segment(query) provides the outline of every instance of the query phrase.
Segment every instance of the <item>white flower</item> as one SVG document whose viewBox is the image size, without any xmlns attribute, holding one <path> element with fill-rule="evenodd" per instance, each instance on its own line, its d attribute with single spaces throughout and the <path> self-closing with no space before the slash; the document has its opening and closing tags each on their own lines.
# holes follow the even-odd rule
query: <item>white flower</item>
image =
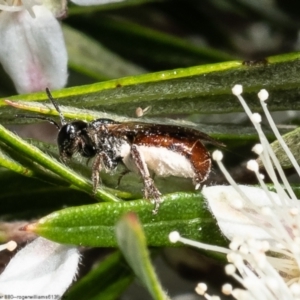
<svg viewBox="0 0 300 300">
<path fill-rule="evenodd" d="M 47 86 L 50 90 L 63 88 L 66 84 L 68 75 L 67 70 L 67 62 L 68 58 L 62 31 L 59 22 L 55 19 L 66 15 L 66 0 L 0 0 L 0 61 L 3 67 L 13 81 L 18 93 L 29 93 L 44 90 Z M 94 0 L 92 1 L 76 0 L 75 3 L 82 5 L 91 5 L 102 4 L 116 1 L 110 0 Z"/>
<path fill-rule="evenodd" d="M 231 186 L 211 186 L 203 189 L 203 194 L 207 200 L 209 207 L 217 222 L 223 234 L 231 241 L 228 249 L 218 247 L 211 245 L 203 245 L 180 237 L 178 233 L 172 233 L 173 241 L 178 241 L 206 249 L 226 253 L 229 264 L 225 269 L 226 273 L 233 277 L 243 285 L 245 289 L 233 289 L 229 284 L 223 285 L 223 293 L 230 294 L 235 298 L 243 300 L 262 299 L 300 299 L 300 204 L 289 183 L 277 159 L 260 126 L 261 118 L 259 114 L 252 113 L 241 95 L 243 87 L 238 85 L 233 88 L 233 94 L 237 96 L 257 131 L 261 142 L 252 149 L 258 155 L 274 185 L 275 192 L 270 192 L 263 180 L 263 176 L 259 172 L 258 162 L 252 160 L 248 162 L 247 168 L 254 172 L 260 184 L 260 188 L 237 185 L 222 163 L 222 153 L 218 151 L 213 152 L 213 159 L 217 161 L 219 167 Z M 270 115 L 265 102 L 268 98 L 267 90 L 261 90 L 258 95 L 261 105 L 270 125 L 298 174 L 300 176 L 300 168 L 291 152 L 280 135 Z M 209 299 L 210 295 L 206 291 L 206 287 L 202 282 L 196 289 L 200 294 Z"/>
<path fill-rule="evenodd" d="M 67 79 L 67 54 L 62 32 L 59 23 L 53 14 L 46 6 L 38 5 L 33 1 L 14 1 L 16 2 L 8 1 L 6 6 L 2 5 L 0 9 L 4 10 L 0 14 L 0 38 L 1 42 L 0 49 L 0 62 L 13 81 L 19 93 L 27 93 L 44 90 L 47 87 L 51 89 L 58 89 L 65 86 Z M 17 3 L 19 5 L 8 5 Z"/>
<path fill-rule="evenodd" d="M 57 295 L 61 297 L 72 282 L 76 274 L 79 261 L 79 255 L 78 250 L 74 247 L 67 246 L 58 244 L 42 238 L 38 238 L 17 253 L 11 260 L 0 277 L 0 295 L 7 295 L 16 297 L 18 296 L 27 297 L 53 295 L 54 298 Z"/>
</svg>

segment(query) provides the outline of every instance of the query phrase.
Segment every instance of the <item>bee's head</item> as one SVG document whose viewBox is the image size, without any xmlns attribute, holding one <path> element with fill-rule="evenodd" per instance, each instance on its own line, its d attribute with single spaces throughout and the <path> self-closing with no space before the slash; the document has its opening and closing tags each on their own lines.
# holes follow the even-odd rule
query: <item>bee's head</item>
<svg viewBox="0 0 300 300">
<path fill-rule="evenodd" d="M 87 123 L 83 121 L 78 120 L 68 123 L 65 119 L 61 111 L 59 106 L 53 98 L 48 88 L 45 89 L 49 99 L 52 103 L 59 115 L 61 123 L 61 125 L 52 119 L 48 117 L 43 116 L 25 115 L 18 115 L 18 117 L 31 118 L 36 119 L 45 120 L 49 122 L 55 126 L 59 131 L 57 139 L 58 146 L 61 159 L 65 162 L 73 156 L 78 151 L 82 156 L 90 158 L 96 154 L 96 150 L 87 132 Z"/>
<path fill-rule="evenodd" d="M 85 143 L 83 139 L 85 133 L 83 132 L 86 128 L 87 127 L 87 123 L 83 121 L 78 120 L 64 125 L 60 128 L 59 133 L 57 139 L 58 146 L 60 155 L 63 161 L 65 161 L 71 158 L 73 154 L 81 150 Z"/>
</svg>

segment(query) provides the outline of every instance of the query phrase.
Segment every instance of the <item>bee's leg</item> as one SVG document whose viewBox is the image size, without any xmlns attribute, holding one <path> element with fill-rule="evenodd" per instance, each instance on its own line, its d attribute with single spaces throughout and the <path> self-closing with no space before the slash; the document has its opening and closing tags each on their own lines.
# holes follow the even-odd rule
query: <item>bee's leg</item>
<svg viewBox="0 0 300 300">
<path fill-rule="evenodd" d="M 195 187 L 195 190 L 197 190 L 201 191 L 204 185 L 203 183 L 206 181 L 208 176 L 210 172 L 210 160 L 209 162 L 205 161 L 203 164 L 205 165 L 206 163 L 206 170 L 205 168 L 203 173 L 201 168 L 201 170 L 195 170 L 195 176 L 193 178 L 193 183 Z M 208 168 L 207 166 L 208 164 Z"/>
<path fill-rule="evenodd" d="M 104 166 L 107 170 L 111 170 L 115 168 L 117 164 L 117 161 L 113 160 L 106 152 L 98 152 L 93 163 L 92 170 L 93 194 L 94 192 L 94 195 L 96 191 L 100 182 L 101 185 L 101 179 L 99 173 L 101 171 L 101 167 Z"/>
<path fill-rule="evenodd" d="M 93 194 L 95 194 L 99 184 L 99 181 L 101 185 L 101 179 L 99 173 L 101 169 L 102 161 L 103 160 L 102 153 L 100 153 L 96 155 L 92 166 L 92 176 L 93 190 Z"/>
<path fill-rule="evenodd" d="M 147 199 L 151 199 L 155 202 L 155 206 L 153 212 L 155 215 L 158 211 L 158 209 L 161 202 L 161 194 L 157 188 L 156 187 L 153 180 L 150 176 L 150 174 L 147 166 L 144 159 L 141 154 L 138 150 L 137 146 L 133 144 L 131 147 L 131 154 L 134 161 L 144 182 L 144 197 Z"/>
</svg>

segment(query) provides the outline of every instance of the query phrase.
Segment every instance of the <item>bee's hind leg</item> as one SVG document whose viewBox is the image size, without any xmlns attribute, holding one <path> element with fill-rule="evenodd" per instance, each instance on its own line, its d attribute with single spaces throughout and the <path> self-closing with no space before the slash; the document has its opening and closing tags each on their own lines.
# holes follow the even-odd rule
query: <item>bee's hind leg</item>
<svg viewBox="0 0 300 300">
<path fill-rule="evenodd" d="M 161 198 L 161 194 L 157 188 L 156 187 L 153 180 L 150 176 L 150 174 L 147 166 L 143 157 L 139 151 L 136 145 L 133 144 L 131 147 L 131 154 L 137 168 L 143 180 L 144 186 L 143 193 L 144 191 L 144 197 L 153 201 L 155 205 L 154 208 L 153 213 L 155 214 L 158 212 L 159 206 L 162 201 Z"/>
<path fill-rule="evenodd" d="M 93 194 L 95 194 L 99 185 L 99 182 L 101 185 L 101 180 L 99 172 L 101 171 L 102 159 L 103 159 L 101 154 L 97 154 L 93 162 L 92 169 L 92 176 L 93 190 Z"/>
</svg>

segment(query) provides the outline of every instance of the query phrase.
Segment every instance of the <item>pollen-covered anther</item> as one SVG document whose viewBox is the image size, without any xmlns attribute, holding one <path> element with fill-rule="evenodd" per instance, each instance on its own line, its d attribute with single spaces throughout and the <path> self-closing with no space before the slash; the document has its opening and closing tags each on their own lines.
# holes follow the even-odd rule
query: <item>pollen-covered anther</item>
<svg viewBox="0 0 300 300">
<path fill-rule="evenodd" d="M 242 94 L 243 92 L 243 86 L 238 84 L 236 84 L 232 89 L 232 91 L 233 95 L 238 96 Z"/>
<path fill-rule="evenodd" d="M 233 263 L 236 259 L 236 255 L 237 256 L 239 255 L 234 252 L 231 252 L 227 254 L 227 260 L 229 263 Z"/>
<path fill-rule="evenodd" d="M 212 154 L 212 156 L 213 160 L 218 161 L 222 161 L 223 157 L 223 153 L 221 151 L 217 150 L 215 150 Z"/>
<path fill-rule="evenodd" d="M 0 251 L 5 250 L 14 251 L 16 249 L 17 245 L 18 244 L 14 241 L 10 241 L 5 244 L 1 245 L 0 246 Z"/>
<path fill-rule="evenodd" d="M 256 144 L 252 149 L 252 151 L 258 155 L 261 155 L 263 152 L 263 148 L 262 144 Z"/>
<path fill-rule="evenodd" d="M 248 169 L 254 172 L 258 172 L 259 171 L 259 167 L 258 163 L 254 160 L 249 160 L 247 163 L 247 169 Z"/>
<path fill-rule="evenodd" d="M 258 97 L 260 101 L 266 101 L 268 99 L 269 95 L 268 91 L 264 89 L 263 89 L 258 93 Z"/>
<path fill-rule="evenodd" d="M 238 250 L 238 249 L 243 243 L 244 242 L 242 238 L 238 237 L 234 237 L 229 245 L 229 248 L 234 251 Z"/>
<path fill-rule="evenodd" d="M 227 255 L 227 260 L 230 264 L 234 264 L 233 265 L 238 267 L 239 266 L 243 266 L 243 259 L 242 255 L 239 254 L 234 252 L 232 252 Z"/>
<path fill-rule="evenodd" d="M 236 272 L 236 268 L 233 264 L 229 264 L 225 266 L 225 273 L 228 275 L 232 275 Z"/>
<path fill-rule="evenodd" d="M 247 255 L 249 253 L 249 249 L 248 248 L 245 244 L 243 245 L 239 248 L 239 252 L 244 255 Z"/>
<path fill-rule="evenodd" d="M 244 290 L 240 289 L 234 289 L 231 294 L 232 294 L 232 296 L 236 299 L 248 299 L 249 297 L 248 292 Z"/>
<path fill-rule="evenodd" d="M 297 216 L 299 213 L 299 209 L 295 207 L 292 207 L 289 211 L 290 215 L 293 216 Z"/>
<path fill-rule="evenodd" d="M 227 283 L 223 285 L 222 288 L 222 293 L 225 295 L 229 295 L 231 294 L 233 289 L 231 284 Z"/>
<path fill-rule="evenodd" d="M 16 249 L 17 245 L 18 244 L 14 241 L 9 241 L 6 245 L 6 249 L 10 251 L 14 251 Z"/>
<path fill-rule="evenodd" d="M 257 251 L 262 251 L 263 247 L 263 242 L 252 238 L 248 238 L 246 241 L 246 242 L 249 247 L 250 251 L 256 250 Z"/>
<path fill-rule="evenodd" d="M 251 116 L 251 120 L 252 122 L 257 124 L 261 123 L 262 119 L 260 114 L 258 113 L 253 113 Z"/>
<path fill-rule="evenodd" d="M 171 232 L 169 235 L 169 239 L 171 243 L 177 243 L 180 239 L 181 236 L 180 236 L 179 232 L 175 231 Z"/>
<path fill-rule="evenodd" d="M 207 289 L 207 285 L 204 283 L 198 283 L 195 289 L 196 292 L 200 295 L 204 295 L 206 293 Z"/>
</svg>

